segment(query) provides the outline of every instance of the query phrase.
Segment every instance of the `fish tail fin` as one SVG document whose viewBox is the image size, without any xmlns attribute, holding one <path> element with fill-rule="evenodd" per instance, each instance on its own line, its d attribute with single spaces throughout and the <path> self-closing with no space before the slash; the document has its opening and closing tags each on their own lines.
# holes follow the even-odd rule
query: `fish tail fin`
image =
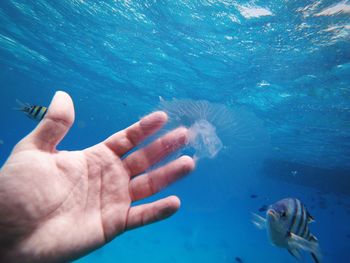
<svg viewBox="0 0 350 263">
<path fill-rule="evenodd" d="M 13 110 L 21 111 L 25 111 L 25 109 L 29 107 L 29 108 L 32 106 L 27 103 L 24 103 L 18 99 L 16 99 L 17 107 L 14 107 Z"/>
<path fill-rule="evenodd" d="M 254 213 L 252 213 L 252 220 L 251 220 L 254 225 L 258 228 L 261 229 L 265 229 L 266 227 L 266 219 Z"/>
</svg>

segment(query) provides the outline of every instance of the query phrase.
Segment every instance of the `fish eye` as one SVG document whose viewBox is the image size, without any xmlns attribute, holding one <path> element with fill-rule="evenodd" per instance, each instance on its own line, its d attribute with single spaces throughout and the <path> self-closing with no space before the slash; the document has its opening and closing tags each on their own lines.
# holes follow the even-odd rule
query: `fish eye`
<svg viewBox="0 0 350 263">
<path fill-rule="evenodd" d="M 283 218 L 287 216 L 286 212 L 284 210 L 281 214 L 281 218 L 282 216 Z"/>
</svg>

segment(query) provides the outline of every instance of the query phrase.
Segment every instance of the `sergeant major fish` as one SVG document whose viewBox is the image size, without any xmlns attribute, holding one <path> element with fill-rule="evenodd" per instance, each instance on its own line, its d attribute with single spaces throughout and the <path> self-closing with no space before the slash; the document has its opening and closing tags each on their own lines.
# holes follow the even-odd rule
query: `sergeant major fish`
<svg viewBox="0 0 350 263">
<path fill-rule="evenodd" d="M 24 112 L 29 118 L 39 121 L 40 121 L 43 119 L 47 112 L 48 108 L 43 106 L 31 105 L 27 103 L 23 103 L 17 99 L 16 102 L 18 103 L 19 107 L 14 109 Z"/>
<path fill-rule="evenodd" d="M 301 255 L 300 250 L 304 250 L 310 252 L 314 262 L 319 263 L 321 262 L 321 255 L 318 242 L 315 236 L 310 233 L 308 226 L 308 224 L 314 221 L 312 217 L 308 212 L 305 207 L 298 199 L 292 198 L 287 198 L 279 201 L 270 206 L 266 213 L 266 219 L 253 213 L 253 222 L 258 228 L 262 229 L 266 228 L 268 233 L 269 238 L 272 244 L 282 248 L 286 248 L 289 252 L 292 255 L 298 259 L 301 259 Z"/>
</svg>

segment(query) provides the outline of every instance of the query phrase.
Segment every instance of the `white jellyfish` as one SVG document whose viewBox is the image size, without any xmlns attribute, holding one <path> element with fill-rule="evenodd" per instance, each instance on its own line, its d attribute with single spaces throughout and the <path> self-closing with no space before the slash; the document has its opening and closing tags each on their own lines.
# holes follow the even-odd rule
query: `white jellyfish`
<svg viewBox="0 0 350 263">
<path fill-rule="evenodd" d="M 216 129 L 211 123 L 204 119 L 200 119 L 195 121 L 193 125 L 190 127 L 189 132 L 190 133 L 189 140 L 190 145 L 194 147 L 197 152 L 196 156 L 199 158 L 203 157 L 214 158 L 224 145 L 219 138 L 216 133 Z"/>
<path fill-rule="evenodd" d="M 184 126 L 188 128 L 190 133 L 188 145 L 195 150 L 194 155 L 195 159 L 208 158 L 215 158 L 223 149 L 227 152 L 231 148 L 230 155 L 240 155 L 245 154 L 252 155 L 267 147 L 269 141 L 269 137 L 266 132 L 261 121 L 253 114 L 242 108 L 232 109 L 222 104 L 212 103 L 204 100 L 174 99 L 169 102 L 160 97 L 160 109 L 166 112 L 169 116 L 169 121 L 171 126 Z"/>
</svg>

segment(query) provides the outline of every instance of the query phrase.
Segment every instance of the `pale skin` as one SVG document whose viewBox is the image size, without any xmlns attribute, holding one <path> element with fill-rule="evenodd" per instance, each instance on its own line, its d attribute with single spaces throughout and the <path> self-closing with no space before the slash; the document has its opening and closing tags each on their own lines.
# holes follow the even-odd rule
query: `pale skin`
<svg viewBox="0 0 350 263">
<path fill-rule="evenodd" d="M 154 170 L 148 170 L 151 166 L 173 151 L 185 144 L 187 140 L 187 129 L 179 128 L 170 132 L 141 149 L 137 150 L 125 157 L 126 154 L 150 135 L 158 131 L 167 122 L 167 115 L 163 112 L 155 112 L 143 118 L 138 122 L 91 147 L 80 151 L 58 151 L 56 147 L 66 134 L 74 121 L 74 108 L 70 96 L 63 92 L 57 92 L 45 117 L 32 132 L 16 145 L 7 161 L 0 170 L 0 262 L 67 262 L 84 255 L 105 244 L 125 231 L 164 219 L 172 215 L 179 209 L 180 201 L 175 195 L 149 203 L 133 206 L 133 202 L 149 197 L 193 170 L 194 162 L 192 158 L 184 156 Z"/>
</svg>

